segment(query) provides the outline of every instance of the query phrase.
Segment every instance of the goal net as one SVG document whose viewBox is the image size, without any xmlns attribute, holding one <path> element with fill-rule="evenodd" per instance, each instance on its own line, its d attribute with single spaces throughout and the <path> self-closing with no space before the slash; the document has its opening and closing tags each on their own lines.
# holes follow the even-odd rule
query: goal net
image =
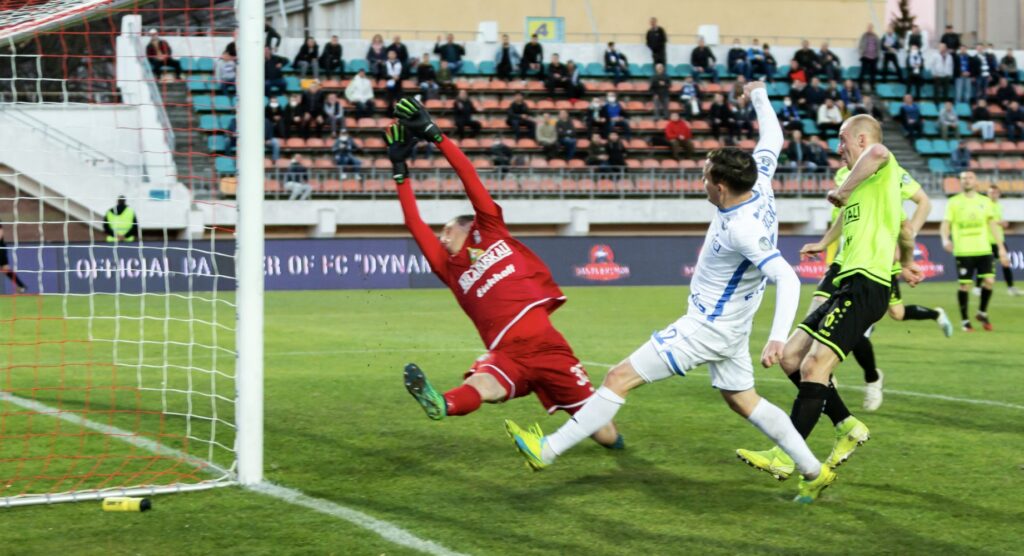
<svg viewBox="0 0 1024 556">
<path fill-rule="evenodd" d="M 236 323 L 245 318 L 236 293 L 236 267 L 245 242 L 236 242 L 237 201 L 214 194 L 215 155 L 232 160 L 235 141 L 226 134 L 198 134 L 200 116 L 191 108 L 218 87 L 208 69 L 230 38 L 235 24 L 233 4 L 218 1 L 0 0 L 0 283 L 0 507 L 201 489 L 238 483 L 241 402 Z M 232 127 L 233 105 L 215 114 L 218 131 Z M 170 57 L 153 62 L 166 46 Z"/>
</svg>

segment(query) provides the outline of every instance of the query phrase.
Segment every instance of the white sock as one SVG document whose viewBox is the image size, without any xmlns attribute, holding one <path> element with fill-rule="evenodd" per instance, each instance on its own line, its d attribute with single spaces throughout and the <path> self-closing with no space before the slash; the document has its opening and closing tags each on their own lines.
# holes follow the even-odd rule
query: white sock
<svg viewBox="0 0 1024 556">
<path fill-rule="evenodd" d="M 583 440 L 589 437 L 612 421 L 619 408 L 625 403 L 624 399 L 605 386 L 601 386 L 587 401 L 577 413 L 554 433 L 547 436 L 542 453 L 542 459 L 547 463 L 552 463 L 556 457 L 564 453 Z"/>
<path fill-rule="evenodd" d="M 757 405 L 748 420 L 763 433 L 771 439 L 788 455 L 793 459 L 797 470 L 803 475 L 817 476 L 820 470 L 821 465 L 809 448 L 803 438 L 795 428 L 789 416 L 779 408 L 767 400 L 762 398 Z"/>
</svg>

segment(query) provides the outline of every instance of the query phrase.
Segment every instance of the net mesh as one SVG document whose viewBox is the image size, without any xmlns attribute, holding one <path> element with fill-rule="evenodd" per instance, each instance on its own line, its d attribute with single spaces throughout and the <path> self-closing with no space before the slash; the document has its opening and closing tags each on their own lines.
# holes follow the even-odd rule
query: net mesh
<svg viewBox="0 0 1024 556">
<path fill-rule="evenodd" d="M 212 40 L 229 35 L 233 20 L 232 3 L 205 1 L 130 2 L 63 0 L 0 3 L 0 182 L 0 459 L 0 506 L 91 498 L 113 493 L 166 492 L 230 484 L 236 467 L 235 442 L 235 205 L 209 200 L 207 184 L 213 180 L 208 150 L 192 143 L 190 68 L 152 61 L 147 45 L 171 44 L 172 58 L 213 59 Z"/>
</svg>

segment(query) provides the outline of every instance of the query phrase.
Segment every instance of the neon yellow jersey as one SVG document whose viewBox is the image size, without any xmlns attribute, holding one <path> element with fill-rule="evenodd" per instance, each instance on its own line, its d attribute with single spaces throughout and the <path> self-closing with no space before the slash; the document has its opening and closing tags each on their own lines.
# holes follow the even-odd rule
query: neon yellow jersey
<svg viewBox="0 0 1024 556">
<path fill-rule="evenodd" d="M 944 219 L 950 223 L 951 237 L 953 244 L 953 254 L 958 257 L 987 255 L 991 254 L 989 223 L 993 218 L 993 204 L 988 197 L 975 192 L 972 196 L 968 197 L 965 193 L 958 194 L 950 198 L 947 204 Z"/>
<path fill-rule="evenodd" d="M 992 246 L 1005 241 L 1004 230 L 1000 224 L 1003 220 L 1003 206 L 997 202 L 992 202 L 992 208 L 993 220 L 997 223 L 995 236 L 989 232 L 989 241 Z"/>
<path fill-rule="evenodd" d="M 891 285 L 891 274 L 901 221 L 905 218 L 901 200 L 912 196 L 921 186 L 908 172 L 899 165 L 891 152 L 888 161 L 854 190 L 842 211 L 843 227 L 841 250 L 834 260 L 842 266 L 835 280 L 836 285 L 852 274 L 860 274 L 887 287 Z M 842 186 L 851 171 L 845 167 L 838 170 L 835 177 L 837 186 Z"/>
</svg>

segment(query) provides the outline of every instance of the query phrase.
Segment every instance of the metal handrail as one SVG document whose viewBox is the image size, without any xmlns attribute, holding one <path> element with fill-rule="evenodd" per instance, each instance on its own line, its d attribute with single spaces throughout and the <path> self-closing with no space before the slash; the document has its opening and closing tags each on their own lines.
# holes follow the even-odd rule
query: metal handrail
<svg viewBox="0 0 1024 556">
<path fill-rule="evenodd" d="M 147 60 L 140 63 L 143 69 L 143 78 L 149 90 L 158 114 L 158 118 L 163 129 L 168 148 L 173 150 L 175 146 L 175 135 L 166 110 L 159 87 L 156 84 L 157 81 Z M 139 55 L 144 55 L 146 47 L 140 36 L 137 35 L 133 37 Z"/>
</svg>

